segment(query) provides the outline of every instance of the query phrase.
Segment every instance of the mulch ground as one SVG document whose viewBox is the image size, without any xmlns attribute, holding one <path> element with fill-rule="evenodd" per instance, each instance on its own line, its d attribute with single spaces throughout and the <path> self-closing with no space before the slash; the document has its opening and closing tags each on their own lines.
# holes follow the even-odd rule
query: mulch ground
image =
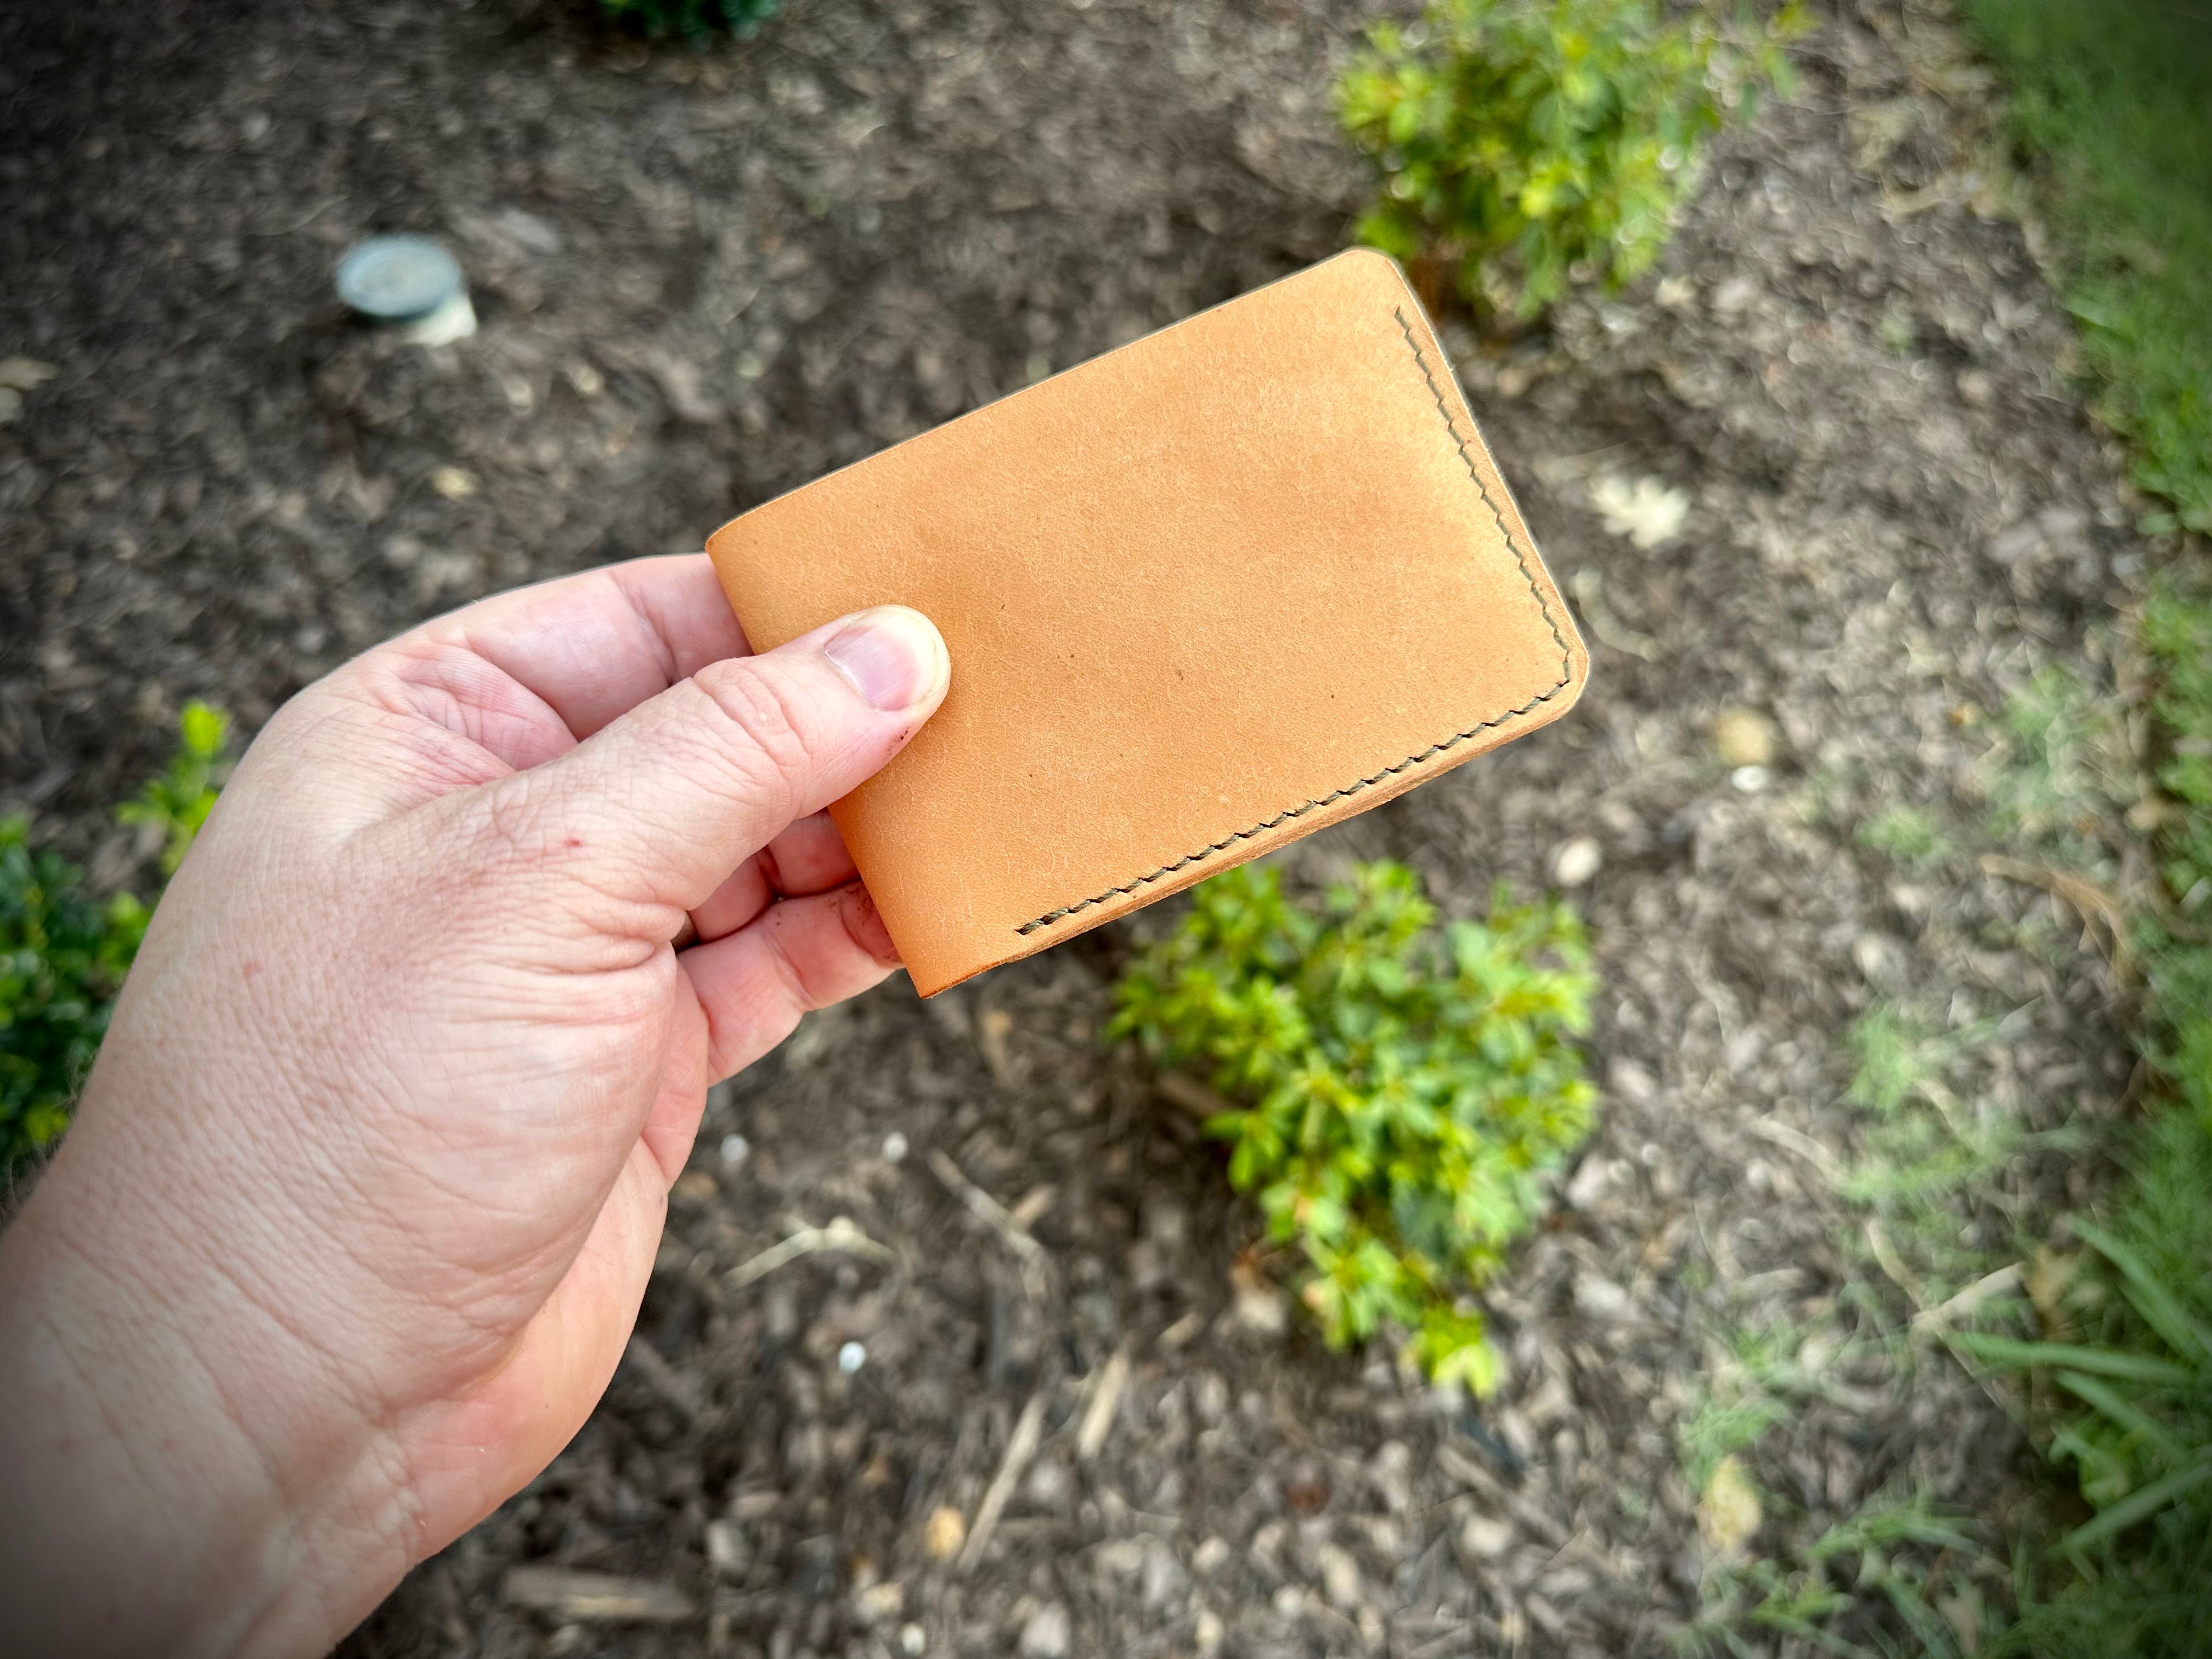
<svg viewBox="0 0 2212 1659">
<path fill-rule="evenodd" d="M 1508 347 L 1445 331 L 1478 414 L 1593 642 L 1593 689 L 1571 720 L 1297 848 L 1280 860 L 1296 884 L 1386 854 L 1411 863 L 1449 914 L 1479 913 L 1495 880 L 1541 889 L 1573 841 L 1606 988 L 1589 1047 L 1604 1117 L 1550 1219 L 1488 1297 L 1510 1376 L 1479 1413 L 1279 1322 L 1255 1217 L 1188 1117 L 1099 1037 L 1116 970 L 1157 911 L 921 1005 L 902 981 L 823 1016 L 715 1097 L 628 1362 L 593 1421 L 538 1482 L 407 1583 L 346 1650 L 366 1655 L 1283 1654 L 1664 1653 L 1707 1575 L 1677 1439 L 1735 1331 L 1788 1329 L 1843 1358 L 1752 1455 L 1774 1551 L 1881 1492 L 1916 1488 L 1978 1516 L 2014 1503 L 2025 1460 L 2020 1431 L 1937 1352 L 1911 1366 L 1842 1341 L 1909 1309 L 1832 1185 L 1859 1133 L 1842 1036 L 1876 1005 L 1984 1031 L 1977 1100 L 2028 1123 L 2114 1109 L 2128 1079 L 2111 974 L 2047 892 L 1969 864 L 1932 880 L 1863 846 L 1862 827 L 1899 804 L 1972 833 L 1996 711 L 2047 664 L 2104 676 L 2094 631 L 2142 568 L 2109 452 L 2061 374 L 2068 331 L 2014 225 L 1977 212 L 1975 73 L 1927 7 L 1837 7 L 1797 49 L 1799 86 L 1720 146 L 1684 232 L 1652 276 Z M 182 699 L 205 696 L 254 726 L 301 684 L 415 619 L 498 588 L 622 556 L 689 548 L 729 514 L 1340 246 L 1364 178 L 1335 137 L 1328 90 L 1369 9 L 1316 0 L 798 0 L 757 40 L 699 52 L 606 42 L 559 6 L 404 1 L 171 9 L 49 0 L 0 16 L 0 346 L 59 370 L 0 434 L 0 793 L 111 884 L 145 878 L 142 852 L 107 812 L 163 756 Z M 329 289 L 336 254 L 361 234 L 407 228 L 447 236 L 468 266 L 483 331 L 427 352 L 349 326 Z M 1688 498 L 1680 536 L 1649 550 L 1608 528 L 1592 485 L 1648 477 Z M 1034 1439 L 988 1538 L 963 1561 L 932 1553 L 939 1510 L 973 1524 L 1015 1441 Z M 820 1251 L 749 1277 L 763 1249 L 843 1216 L 890 1259 Z M 1778 741 L 1753 774 L 1717 753 L 1712 722 L 1731 708 L 1763 714 Z M 626 1620 L 562 1599 L 576 1571 L 643 1582 Z"/>
</svg>

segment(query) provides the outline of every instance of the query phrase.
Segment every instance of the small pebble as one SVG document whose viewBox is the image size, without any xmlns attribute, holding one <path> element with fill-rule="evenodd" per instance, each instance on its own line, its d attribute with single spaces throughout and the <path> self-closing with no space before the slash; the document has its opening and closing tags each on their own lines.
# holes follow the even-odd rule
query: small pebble
<svg viewBox="0 0 2212 1659">
<path fill-rule="evenodd" d="M 901 1652 L 913 1659 L 916 1659 L 927 1651 L 927 1644 L 926 1633 L 921 1626 L 916 1623 L 908 1623 L 901 1628 L 898 1638 Z"/>
<path fill-rule="evenodd" d="M 933 1511 L 924 1523 L 923 1540 L 926 1550 L 933 1559 L 941 1561 L 950 1559 L 959 1552 L 966 1539 L 966 1525 L 961 1510 L 943 1504 Z"/>
<path fill-rule="evenodd" d="M 900 1131 L 893 1130 L 885 1136 L 882 1145 L 882 1156 L 886 1162 L 895 1165 L 902 1162 L 910 1148 L 906 1136 Z"/>
<path fill-rule="evenodd" d="M 1730 775 L 1730 784 L 1740 793 L 1753 794 L 1763 792 L 1771 784 L 1772 775 L 1766 767 L 1759 765 L 1745 765 L 1736 768 Z"/>
<path fill-rule="evenodd" d="M 1567 842 L 1558 849 L 1553 859 L 1552 872 L 1555 883 L 1563 887 L 1577 887 L 1589 882 L 1597 872 L 1602 864 L 1602 849 L 1596 839 L 1588 836 L 1579 836 Z"/>
<path fill-rule="evenodd" d="M 741 1134 L 733 1133 L 724 1136 L 720 1147 L 720 1158 L 725 1167 L 733 1169 L 744 1164 L 750 1156 L 750 1142 Z"/>
<path fill-rule="evenodd" d="M 1492 1517 L 1475 1514 L 1468 1517 L 1461 1528 L 1458 1541 L 1462 1556 L 1478 1561 L 1490 1561 L 1504 1555 L 1513 1541 L 1514 1533 L 1510 1522 Z"/>
<path fill-rule="evenodd" d="M 1066 1606 L 1055 1601 L 1038 1609 L 1028 1620 L 1018 1637 L 1018 1650 L 1022 1659 L 1066 1659 L 1072 1644 L 1071 1620 Z"/>
<path fill-rule="evenodd" d="M 837 1352 L 837 1364 L 841 1371 L 848 1376 L 857 1373 L 866 1363 L 866 1351 L 860 1342 L 854 1340 L 844 1343 Z"/>
</svg>

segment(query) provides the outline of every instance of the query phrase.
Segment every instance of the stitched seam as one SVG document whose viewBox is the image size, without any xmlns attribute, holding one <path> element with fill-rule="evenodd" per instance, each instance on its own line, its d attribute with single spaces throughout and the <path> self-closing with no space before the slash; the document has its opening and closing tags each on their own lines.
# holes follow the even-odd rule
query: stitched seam
<svg viewBox="0 0 2212 1659">
<path fill-rule="evenodd" d="M 1560 677 L 1553 684 L 1526 702 L 1449 737 L 1400 762 L 1324 796 L 1297 805 L 1119 886 L 1048 913 L 1015 929 L 1024 937 L 1075 915 L 1130 894 L 1225 850 L 1407 771 L 1486 732 L 1526 714 L 1558 695 L 1571 680 L 1571 655 L 1557 620 L 1529 567 L 1526 553 L 1490 494 L 1401 307 L 1393 311 L 1450 437 L 1485 506 L 1489 509 L 1560 652 Z"/>
</svg>

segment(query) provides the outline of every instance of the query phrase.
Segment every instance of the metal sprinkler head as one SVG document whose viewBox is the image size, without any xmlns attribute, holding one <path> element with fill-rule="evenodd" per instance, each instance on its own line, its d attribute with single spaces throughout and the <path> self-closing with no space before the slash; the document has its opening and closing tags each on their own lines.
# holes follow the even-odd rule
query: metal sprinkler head
<svg viewBox="0 0 2212 1659">
<path fill-rule="evenodd" d="M 441 242 L 422 234 L 394 234 L 371 237 L 356 244 L 345 253 L 336 270 L 336 284 L 340 299 L 356 313 L 395 331 L 411 342 L 425 345 L 444 344 L 475 333 L 477 323 L 459 262 Z"/>
</svg>

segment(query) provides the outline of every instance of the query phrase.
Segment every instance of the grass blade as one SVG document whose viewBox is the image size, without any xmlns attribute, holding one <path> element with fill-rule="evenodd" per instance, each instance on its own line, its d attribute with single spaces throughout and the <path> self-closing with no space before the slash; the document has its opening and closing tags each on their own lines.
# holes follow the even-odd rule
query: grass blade
<svg viewBox="0 0 2212 1659">
<path fill-rule="evenodd" d="M 2128 1297 L 2148 1324 L 2175 1352 L 2194 1360 L 2212 1360 L 2212 1334 L 2191 1318 L 2181 1303 L 2132 1249 L 2092 1224 L 2077 1219 L 2073 1224 L 2075 1232 L 2104 1255 L 2124 1276 Z"/>
<path fill-rule="evenodd" d="M 2187 1458 L 2187 1451 L 2158 1421 L 2106 1383 L 2075 1371 L 2061 1370 L 2054 1380 L 2125 1431 L 2132 1433 L 2159 1453 L 2170 1464 L 2179 1464 Z"/>
</svg>

